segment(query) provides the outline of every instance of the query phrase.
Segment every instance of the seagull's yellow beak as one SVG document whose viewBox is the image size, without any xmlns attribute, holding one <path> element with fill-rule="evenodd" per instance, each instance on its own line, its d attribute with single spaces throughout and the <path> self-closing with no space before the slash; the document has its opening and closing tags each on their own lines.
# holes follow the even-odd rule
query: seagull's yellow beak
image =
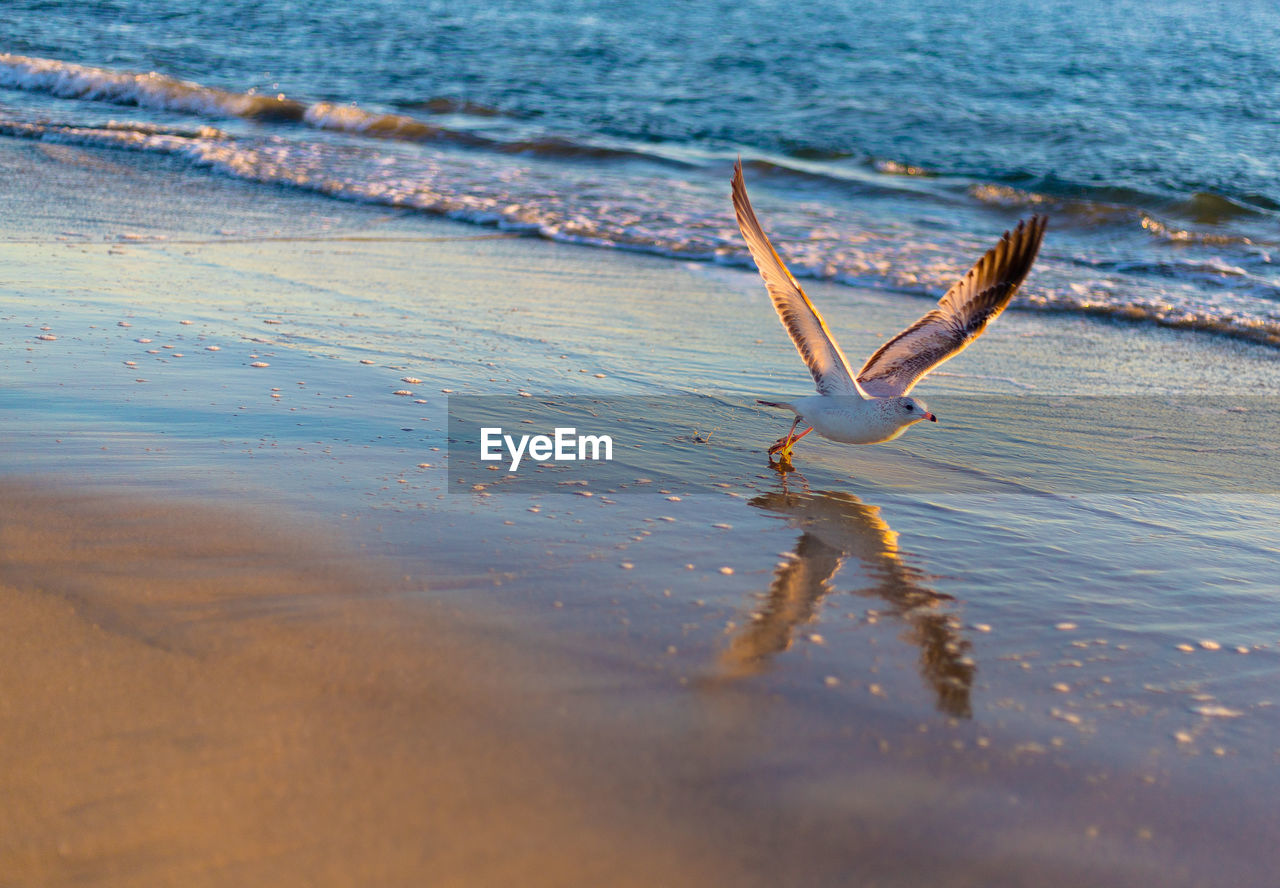
<svg viewBox="0 0 1280 888">
<path fill-rule="evenodd" d="M 924 419 L 931 421 L 936 423 L 938 421 L 936 416 L 931 412 L 926 412 L 924 415 Z"/>
</svg>

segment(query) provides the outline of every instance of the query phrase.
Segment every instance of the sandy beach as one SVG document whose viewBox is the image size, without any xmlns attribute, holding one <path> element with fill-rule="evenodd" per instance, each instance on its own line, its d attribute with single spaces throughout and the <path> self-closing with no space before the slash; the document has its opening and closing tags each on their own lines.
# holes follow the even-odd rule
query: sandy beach
<svg viewBox="0 0 1280 888">
<path fill-rule="evenodd" d="M 0 659 L 0 885 L 589 885 L 1265 885 L 1276 867 L 1277 664 L 1275 451 L 1275 351 L 1237 340 L 1067 316 L 1012 312 L 919 391 L 943 421 L 884 447 L 853 451 L 820 441 L 796 453 L 800 474 L 779 478 L 761 452 L 786 426 L 752 399 L 809 386 L 754 273 L 735 268 L 580 247 L 213 175 L 166 157 L 0 137 Z M 666 399 L 662 416 L 625 418 L 689 491 L 566 490 L 458 484 L 447 467 L 449 397 Z M 926 301 L 819 282 L 809 288 L 851 355 L 862 355 L 925 309 Z"/>
</svg>

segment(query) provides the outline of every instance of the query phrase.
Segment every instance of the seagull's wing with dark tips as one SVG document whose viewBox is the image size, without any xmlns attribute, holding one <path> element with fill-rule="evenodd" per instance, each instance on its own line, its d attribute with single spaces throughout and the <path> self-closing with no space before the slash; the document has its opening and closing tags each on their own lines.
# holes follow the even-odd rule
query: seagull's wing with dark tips
<svg viewBox="0 0 1280 888">
<path fill-rule="evenodd" d="M 865 397 L 854 377 L 847 360 L 818 312 L 775 251 L 757 219 L 744 186 L 741 162 L 736 163 L 732 186 L 732 197 L 740 230 L 763 278 L 777 313 L 814 378 L 819 393 L 823 395 Z"/>
<path fill-rule="evenodd" d="M 1029 221 L 1020 222 L 1012 233 L 1006 232 L 998 244 L 986 253 L 942 298 L 937 307 L 887 342 L 869 358 L 856 377 L 865 392 L 875 397 L 895 397 L 904 395 L 932 369 L 960 352 L 982 333 L 988 324 L 1003 311 L 1029 272 L 1036 258 L 1045 230 L 1047 218 L 1034 215 Z"/>
</svg>

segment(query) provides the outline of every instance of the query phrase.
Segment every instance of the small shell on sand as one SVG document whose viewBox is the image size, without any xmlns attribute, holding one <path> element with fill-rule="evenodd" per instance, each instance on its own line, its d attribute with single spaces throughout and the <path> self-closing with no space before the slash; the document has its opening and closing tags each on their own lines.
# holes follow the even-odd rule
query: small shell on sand
<svg viewBox="0 0 1280 888">
<path fill-rule="evenodd" d="M 131 367 L 135 367 L 138 362 L 130 360 L 128 361 L 123 361 L 124 365 Z"/>
<path fill-rule="evenodd" d="M 129 322 L 125 321 L 121 321 L 116 324 L 120 327 L 127 328 L 133 326 Z"/>
<path fill-rule="evenodd" d="M 268 362 L 256 361 L 248 365 L 255 368 L 264 368 L 270 366 Z"/>
<path fill-rule="evenodd" d="M 215 345 L 211 345 L 204 348 L 209 351 L 219 351 L 220 347 Z"/>
<path fill-rule="evenodd" d="M 152 339 L 144 337 L 142 337 L 135 340 L 136 342 L 144 344 L 148 344 L 152 342 Z"/>
<path fill-rule="evenodd" d="M 192 321 L 188 320 L 181 320 L 179 325 L 192 325 L 193 323 Z"/>
<path fill-rule="evenodd" d="M 53 341 L 57 340 L 57 336 L 52 334 L 41 334 L 34 337 L 38 340 L 47 341 Z"/>
<path fill-rule="evenodd" d="M 1195 648 L 1191 645 L 1186 643 L 1181 643 L 1176 646 L 1176 650 L 1177 649 L 1184 652 L 1194 652 Z"/>
<path fill-rule="evenodd" d="M 726 576 L 734 574 L 734 569 L 728 566 L 724 566 L 719 569 L 719 573 Z"/>
<path fill-rule="evenodd" d="M 398 396 L 412 396 L 414 392 L 407 390 L 397 390 L 392 393 Z"/>
<path fill-rule="evenodd" d="M 359 363 L 367 365 L 371 365 L 375 363 L 373 360 L 365 359 L 360 359 Z"/>
<path fill-rule="evenodd" d="M 626 570 L 630 570 L 634 568 L 634 564 L 630 562 L 621 562 L 619 566 L 622 569 Z"/>
<path fill-rule="evenodd" d="M 1076 623 L 1071 622 L 1061 622 L 1056 624 L 1055 628 L 1060 631 L 1072 631 L 1078 628 Z"/>
<path fill-rule="evenodd" d="M 403 377 L 401 381 L 410 384 L 419 384 L 423 381 L 417 377 L 407 376 Z"/>
<path fill-rule="evenodd" d="M 1205 650 L 1216 651 L 1221 649 L 1221 644 L 1212 640 L 1201 640 L 1198 645 Z"/>
</svg>

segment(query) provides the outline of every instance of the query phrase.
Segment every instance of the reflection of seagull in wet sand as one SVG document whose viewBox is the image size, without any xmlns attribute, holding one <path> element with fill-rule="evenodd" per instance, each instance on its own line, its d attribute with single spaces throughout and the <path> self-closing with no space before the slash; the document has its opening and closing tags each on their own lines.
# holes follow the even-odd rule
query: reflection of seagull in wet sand
<svg viewBox="0 0 1280 888">
<path fill-rule="evenodd" d="M 944 295 L 937 306 L 876 350 L 856 376 L 821 316 L 773 248 L 756 217 L 746 192 L 739 160 L 732 181 L 732 196 L 739 226 L 782 321 L 815 380 L 818 394 L 785 402 L 758 401 L 763 405 L 791 410 L 797 416 L 789 432 L 769 449 L 770 455 L 778 454 L 785 465 L 796 442 L 811 431 L 839 443 L 870 444 L 893 440 L 918 421 L 937 419 L 922 403 L 905 395 L 933 368 L 962 351 L 1005 308 L 1033 265 L 1045 230 L 1046 218 L 1037 215 L 1008 232 Z M 811 426 L 796 436 L 801 421 Z"/>
<path fill-rule="evenodd" d="M 880 516 L 878 508 L 864 504 L 852 495 L 839 493 L 791 493 L 784 490 L 755 497 L 750 505 L 785 516 L 802 531 L 792 557 L 778 566 L 768 594 L 749 623 L 731 641 L 721 661 L 734 675 L 754 673 L 766 667 L 773 656 L 789 648 L 796 630 L 814 619 L 821 600 L 832 590 L 832 582 L 850 555 L 870 574 L 871 584 L 853 592 L 880 597 L 908 628 L 907 640 L 920 647 L 920 673 L 934 692 L 938 708 L 950 715 L 966 718 L 970 713 L 970 691 L 976 667 L 968 655 L 969 643 L 962 637 L 957 617 L 942 607 L 951 597 L 925 586 L 918 571 L 905 562 L 899 554 L 896 535 Z"/>
</svg>

